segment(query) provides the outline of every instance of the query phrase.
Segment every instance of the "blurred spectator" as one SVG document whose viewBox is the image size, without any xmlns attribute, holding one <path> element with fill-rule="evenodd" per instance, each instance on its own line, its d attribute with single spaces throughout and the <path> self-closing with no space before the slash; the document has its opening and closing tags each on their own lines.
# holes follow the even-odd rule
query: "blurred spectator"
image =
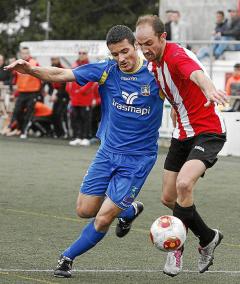
<svg viewBox="0 0 240 284">
<path fill-rule="evenodd" d="M 240 63 L 236 63 L 234 66 L 234 70 L 232 76 L 229 77 L 226 84 L 226 92 L 228 96 L 240 96 Z"/>
<path fill-rule="evenodd" d="M 52 125 L 52 109 L 50 108 L 46 105 L 41 102 L 37 101 L 36 101 L 33 108 L 33 111 L 28 123 L 28 131 L 32 130 L 37 133 L 38 137 L 52 133 L 53 128 Z M 9 136 L 20 135 L 21 132 L 18 128 L 18 123 L 16 120 L 11 123 L 11 125 L 5 128 L 1 131 L 1 134 L 4 135 Z M 9 130 L 10 128 L 11 132 Z"/>
<path fill-rule="evenodd" d="M 9 85 L 10 85 L 11 81 L 11 72 L 7 71 L 5 71 L 4 72 L 3 67 L 6 65 L 4 56 L 1 53 L 0 56 L 0 84 Z"/>
<path fill-rule="evenodd" d="M 216 14 L 216 25 L 214 30 L 212 33 L 212 40 L 216 40 L 219 39 L 219 34 L 225 31 L 228 27 L 227 19 L 225 19 L 225 15 L 223 11 L 217 11 Z M 210 56 L 211 48 L 209 47 L 203 47 L 199 49 L 197 53 L 197 56 L 199 60 L 203 60 L 205 57 L 209 57 Z M 218 46 L 216 43 L 213 47 L 213 54 L 215 54 L 215 51 Z"/>
<path fill-rule="evenodd" d="M 240 40 L 240 17 L 239 17 L 237 8 L 233 7 L 228 9 L 228 11 L 230 14 L 230 18 L 226 29 L 222 31 L 217 34 L 219 40 L 231 41 L 232 40 Z M 214 51 L 214 55 L 217 60 L 222 54 L 223 54 L 225 50 L 233 50 L 235 51 L 240 50 L 240 44 L 233 45 L 225 43 L 222 43 L 218 44 Z"/>
<path fill-rule="evenodd" d="M 69 142 L 69 145 L 74 146 L 79 146 L 77 145 L 86 146 L 90 146 L 90 140 L 92 133 L 92 108 L 93 98 L 94 84 L 96 83 L 90 82 L 82 87 L 75 82 L 68 82 L 66 88 L 70 96 L 71 106 L 71 114 L 70 116 L 71 120 L 71 124 L 73 131 L 73 140 Z M 89 63 L 88 54 L 87 50 L 83 49 L 79 51 L 78 58 L 73 65 L 73 68 Z"/>
<path fill-rule="evenodd" d="M 47 136 L 52 136 L 54 127 L 53 129 L 52 113 L 52 109 L 45 104 L 41 102 L 36 102 L 35 106 L 34 107 L 34 113 L 31 122 L 30 130 L 31 129 L 33 130 L 36 137 Z"/>
<path fill-rule="evenodd" d="M 90 63 L 89 62 L 88 55 L 88 51 L 85 49 L 81 49 L 78 54 L 78 58 L 74 63 L 72 67 L 73 68 L 75 68 L 82 65 Z"/>
<path fill-rule="evenodd" d="M 165 15 L 165 30 L 167 34 L 167 35 L 166 39 L 169 40 L 173 39 L 171 37 L 171 29 L 172 15 L 173 11 L 171 10 L 166 10 Z"/>
<path fill-rule="evenodd" d="M 70 141 L 68 145 L 75 146 L 90 146 L 90 139 L 92 136 L 92 106 L 95 88 L 97 83 L 91 82 L 87 83 L 85 86 L 81 87 L 75 82 L 68 82 L 66 88 L 70 96 L 71 104 L 71 123 L 73 131 L 73 136 L 74 140 Z"/>
<path fill-rule="evenodd" d="M 216 14 L 216 24 L 215 28 L 213 32 L 213 36 L 215 37 L 218 33 L 221 33 L 225 31 L 228 27 L 228 21 L 225 17 L 225 15 L 223 11 L 217 11 Z"/>
<path fill-rule="evenodd" d="M 17 72 L 16 71 L 12 71 L 11 74 L 11 81 L 10 86 L 12 91 L 13 90 L 12 86 L 15 85 L 16 85 L 17 76 Z M 10 57 L 8 60 L 9 64 L 14 63 L 12 62 L 16 61 L 17 58 L 15 57 Z"/>
<path fill-rule="evenodd" d="M 7 117 L 8 116 L 5 102 L 7 98 L 8 94 L 8 87 L 6 87 L 10 84 L 11 78 L 11 72 L 4 71 L 3 67 L 6 65 L 4 56 L 1 53 L 0 56 L 0 113 L 1 119 L 5 121 Z"/>
<path fill-rule="evenodd" d="M 34 108 L 35 103 L 41 95 L 41 80 L 30 75 L 26 74 L 18 73 L 17 71 L 16 82 L 18 95 L 13 113 L 10 124 L 14 124 L 17 122 L 18 127 L 21 132 L 21 138 L 27 138 L 27 127 L 29 120 L 32 115 Z M 31 57 L 29 47 L 23 47 L 20 51 L 20 57 L 25 60 L 29 62 L 32 66 L 39 66 L 38 62 Z M 11 129 L 14 126 L 10 126 Z"/>
<path fill-rule="evenodd" d="M 190 39 L 192 38 L 191 36 L 189 27 L 187 23 L 181 19 L 181 15 L 179 11 L 172 11 L 170 27 L 171 27 L 171 40 L 175 42 L 178 42 L 184 47 L 190 48 L 190 46 L 185 43 L 181 43 L 181 41 L 185 41 Z"/>
<path fill-rule="evenodd" d="M 67 111 L 69 100 L 69 96 L 66 90 L 66 83 L 53 83 L 51 84 L 52 88 L 51 100 L 53 103 L 53 122 L 54 126 L 55 134 L 56 137 L 60 137 L 67 138 L 69 135 L 68 118 Z M 52 57 L 51 60 L 51 66 L 62 68 L 64 68 L 64 66 L 62 65 L 59 57 Z"/>
</svg>

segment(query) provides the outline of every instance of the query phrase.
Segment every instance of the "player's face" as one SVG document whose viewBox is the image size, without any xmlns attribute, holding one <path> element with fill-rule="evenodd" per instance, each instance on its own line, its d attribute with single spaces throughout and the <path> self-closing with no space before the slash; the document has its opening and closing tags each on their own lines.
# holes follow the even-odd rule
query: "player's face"
<svg viewBox="0 0 240 284">
<path fill-rule="evenodd" d="M 160 34 L 162 35 L 157 35 L 150 24 L 140 24 L 136 29 L 136 38 L 139 45 L 145 57 L 148 61 L 158 61 L 161 59 L 166 43 L 166 33 Z"/>
<path fill-rule="evenodd" d="M 136 47 L 129 43 L 130 42 L 126 39 L 125 39 L 120 42 L 114 44 L 110 44 L 108 47 L 112 55 L 114 60 L 116 60 L 118 65 L 123 72 L 133 72 L 138 66 L 138 55 L 136 49 Z"/>
</svg>

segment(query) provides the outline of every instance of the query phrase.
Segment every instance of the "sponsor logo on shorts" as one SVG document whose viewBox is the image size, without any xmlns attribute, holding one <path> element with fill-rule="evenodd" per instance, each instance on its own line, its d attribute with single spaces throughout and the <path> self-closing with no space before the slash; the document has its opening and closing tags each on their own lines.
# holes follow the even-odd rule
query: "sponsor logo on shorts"
<svg viewBox="0 0 240 284">
<path fill-rule="evenodd" d="M 203 147 L 199 146 L 195 146 L 194 149 L 199 150 L 203 152 L 205 151 Z"/>
<path fill-rule="evenodd" d="M 129 206 L 134 200 L 134 198 L 130 196 L 125 196 L 122 202 L 120 203 L 123 204 L 125 206 Z"/>
<path fill-rule="evenodd" d="M 136 197 L 138 188 L 136 186 L 132 186 L 130 196 L 125 196 L 120 204 L 124 206 L 128 206 L 127 207 L 131 205 L 135 198 Z"/>
</svg>

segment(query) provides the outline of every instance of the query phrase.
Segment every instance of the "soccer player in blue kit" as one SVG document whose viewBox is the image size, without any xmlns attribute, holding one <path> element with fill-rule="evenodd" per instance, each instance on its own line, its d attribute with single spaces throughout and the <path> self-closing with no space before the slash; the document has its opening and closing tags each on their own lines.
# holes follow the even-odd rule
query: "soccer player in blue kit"
<svg viewBox="0 0 240 284">
<path fill-rule="evenodd" d="M 84 253 L 96 245 L 106 234 L 112 222 L 117 218 L 119 219 L 116 229 L 117 237 L 123 237 L 129 232 L 132 222 L 143 210 L 143 204 L 135 200 L 156 160 L 158 147 L 157 142 L 159 135 L 158 131 L 161 124 L 163 103 L 159 87 L 153 75 L 147 68 L 147 62 L 138 56 L 134 35 L 127 26 L 118 25 L 110 29 L 107 35 L 106 42 L 113 58 L 96 63 L 84 65 L 72 70 L 53 67 L 31 67 L 26 61 L 19 59 L 4 69 L 9 70 L 15 70 L 22 73 L 27 73 L 46 81 L 56 82 L 77 81 L 81 86 L 91 81 L 99 83 L 99 90 L 102 102 L 102 117 L 98 132 L 101 143 L 96 155 L 83 180 L 77 202 L 77 215 L 82 218 L 94 218 L 82 230 L 79 238 L 66 249 L 61 255 L 54 273 L 55 277 L 71 277 L 72 262 L 78 256 Z"/>
</svg>

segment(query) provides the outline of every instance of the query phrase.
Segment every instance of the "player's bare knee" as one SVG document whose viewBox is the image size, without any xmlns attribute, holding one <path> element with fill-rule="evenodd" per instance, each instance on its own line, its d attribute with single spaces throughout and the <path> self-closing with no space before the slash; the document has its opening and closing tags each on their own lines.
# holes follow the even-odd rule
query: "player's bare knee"
<svg viewBox="0 0 240 284">
<path fill-rule="evenodd" d="M 192 182 L 189 180 L 182 178 L 178 179 L 177 178 L 176 185 L 178 195 L 186 195 L 184 196 L 192 194 Z"/>
<path fill-rule="evenodd" d="M 78 206 L 76 209 L 76 211 L 77 215 L 81 218 L 91 218 L 95 216 L 95 213 L 91 212 L 92 211 L 83 206 Z"/>
</svg>

